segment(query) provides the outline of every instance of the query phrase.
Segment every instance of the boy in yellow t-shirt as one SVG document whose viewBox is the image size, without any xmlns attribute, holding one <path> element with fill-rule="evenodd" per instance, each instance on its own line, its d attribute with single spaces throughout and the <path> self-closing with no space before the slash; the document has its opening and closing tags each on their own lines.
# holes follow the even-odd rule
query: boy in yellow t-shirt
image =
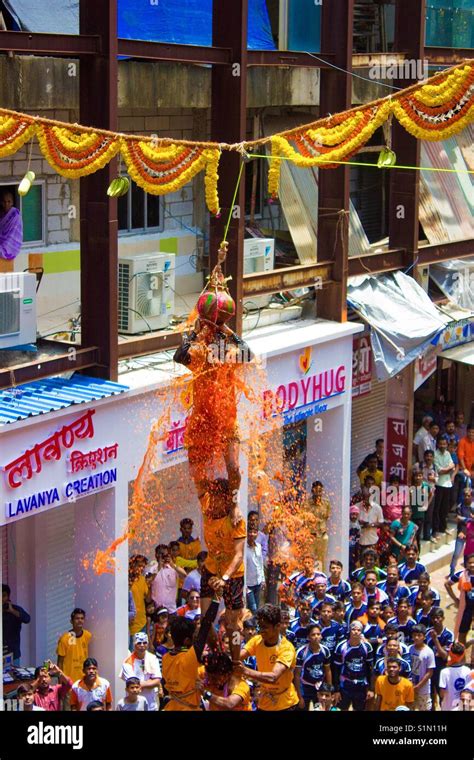
<svg viewBox="0 0 474 760">
<path fill-rule="evenodd" d="M 214 598 L 201 622 L 199 632 L 194 642 L 195 625 L 193 621 L 185 617 L 176 617 L 171 621 L 170 630 L 174 648 L 163 656 L 162 663 L 162 671 L 163 681 L 169 696 L 169 701 L 164 709 L 168 711 L 200 711 L 200 694 L 196 684 L 202 655 L 209 631 L 218 611 L 220 599 Z"/>
<path fill-rule="evenodd" d="M 378 676 L 375 687 L 376 700 L 375 711 L 395 711 L 397 707 L 403 706 L 411 708 L 415 700 L 413 685 L 409 679 L 400 676 L 400 663 L 398 659 L 394 657 L 389 657 L 387 661 L 387 675 Z"/>
<path fill-rule="evenodd" d="M 85 620 L 85 613 L 83 609 L 75 608 L 71 614 L 71 618 L 72 630 L 66 632 L 60 637 L 57 647 L 57 666 L 74 682 L 83 678 L 83 663 L 89 656 L 89 645 L 92 635 L 89 631 L 84 628 Z"/>
<path fill-rule="evenodd" d="M 236 507 L 228 479 L 217 479 L 206 482 L 206 490 L 199 495 L 203 514 L 203 527 L 204 537 L 208 552 L 201 574 L 201 609 L 204 614 L 215 591 L 222 592 L 225 605 L 225 626 L 231 645 L 232 660 L 238 662 L 240 655 L 240 635 L 242 611 L 244 607 L 244 553 L 246 534 L 246 525 Z"/>
<path fill-rule="evenodd" d="M 258 710 L 265 711 L 281 711 L 296 710 L 299 700 L 293 681 L 293 677 L 296 664 L 296 651 L 294 647 L 285 637 L 280 635 L 281 613 L 280 608 L 270 604 L 266 604 L 256 613 L 260 634 L 250 639 L 246 644 L 240 655 L 240 659 L 244 660 L 251 656 L 256 657 L 257 667 L 256 672 L 240 663 L 238 672 L 241 677 L 256 682 L 260 687 L 260 695 L 258 701 Z"/>
</svg>

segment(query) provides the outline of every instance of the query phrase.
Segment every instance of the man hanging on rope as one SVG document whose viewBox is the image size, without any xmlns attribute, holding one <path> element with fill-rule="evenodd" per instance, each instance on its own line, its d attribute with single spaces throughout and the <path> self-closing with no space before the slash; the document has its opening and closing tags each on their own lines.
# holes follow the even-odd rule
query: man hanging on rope
<svg viewBox="0 0 474 760">
<path fill-rule="evenodd" d="M 219 252 L 219 262 L 212 272 L 208 287 L 202 294 L 198 302 L 199 316 L 191 333 L 183 335 L 182 345 L 175 353 L 174 360 L 189 368 L 193 373 L 192 396 L 192 411 L 188 417 L 184 442 L 187 449 L 190 469 L 200 500 L 207 489 L 208 483 L 214 479 L 213 468 L 223 459 L 226 467 L 230 491 L 235 501 L 240 486 L 239 451 L 240 447 L 237 423 L 237 392 L 248 393 L 238 374 L 242 364 L 250 361 L 252 356 L 248 345 L 224 323 L 235 312 L 235 305 L 227 289 L 220 262 L 224 260 L 227 246 L 223 243 Z"/>
</svg>

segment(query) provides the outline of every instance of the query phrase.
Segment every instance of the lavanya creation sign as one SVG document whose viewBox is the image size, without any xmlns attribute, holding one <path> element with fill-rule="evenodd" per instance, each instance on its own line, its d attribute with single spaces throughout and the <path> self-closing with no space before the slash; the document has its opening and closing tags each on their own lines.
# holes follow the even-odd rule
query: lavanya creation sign
<svg viewBox="0 0 474 760">
<path fill-rule="evenodd" d="M 23 517 L 40 509 L 68 501 L 72 502 L 84 495 L 108 487 L 117 481 L 117 468 L 111 465 L 111 460 L 118 460 L 118 442 L 86 451 L 80 450 L 71 450 L 75 445 L 90 446 L 88 439 L 93 439 L 95 434 L 93 417 L 96 412 L 91 408 L 87 412 L 64 425 L 46 438 L 28 448 L 20 455 L 3 466 L 7 497 L 5 504 L 5 520 Z M 38 480 L 43 481 L 34 493 L 25 494 L 24 489 L 29 480 Z M 64 483 L 64 473 L 73 475 Z M 58 471 L 58 463 L 62 461 L 65 466 Z"/>
</svg>

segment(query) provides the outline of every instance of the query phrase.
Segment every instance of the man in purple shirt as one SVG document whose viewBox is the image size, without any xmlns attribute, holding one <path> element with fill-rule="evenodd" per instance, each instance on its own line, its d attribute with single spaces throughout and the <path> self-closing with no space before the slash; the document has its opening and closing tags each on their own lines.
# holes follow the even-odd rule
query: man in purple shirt
<svg viewBox="0 0 474 760">
<path fill-rule="evenodd" d="M 168 548 L 165 545 L 158 556 L 158 564 L 156 574 L 152 582 L 151 589 L 151 595 L 158 608 L 165 608 L 171 613 L 175 613 L 177 606 L 176 602 L 179 576 L 186 579 L 186 571 L 182 568 L 177 566 L 172 559 Z"/>
<path fill-rule="evenodd" d="M 36 668 L 35 673 L 35 679 L 32 685 L 35 690 L 34 701 L 35 705 L 42 708 L 47 711 L 59 711 L 62 709 L 61 704 L 62 700 L 66 697 L 73 684 L 72 680 L 63 673 L 57 665 L 48 660 L 43 665 Z M 58 683 L 53 686 L 51 676 L 58 676 Z"/>
</svg>

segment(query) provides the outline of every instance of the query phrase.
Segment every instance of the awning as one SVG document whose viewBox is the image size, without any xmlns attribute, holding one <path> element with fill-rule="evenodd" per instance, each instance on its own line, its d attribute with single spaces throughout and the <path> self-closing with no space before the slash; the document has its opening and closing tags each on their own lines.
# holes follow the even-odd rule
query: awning
<svg viewBox="0 0 474 760">
<path fill-rule="evenodd" d="M 440 354 L 441 358 L 447 359 L 465 364 L 474 366 L 474 342 L 470 342 L 445 351 Z"/>
<path fill-rule="evenodd" d="M 377 276 L 365 275 L 349 279 L 347 300 L 349 304 L 372 328 L 371 339 L 377 377 L 381 381 L 389 379 L 417 358 L 420 354 L 445 327 L 452 320 L 437 309 L 427 294 L 413 278 L 401 272 L 395 272 L 390 274 Z"/>
</svg>

